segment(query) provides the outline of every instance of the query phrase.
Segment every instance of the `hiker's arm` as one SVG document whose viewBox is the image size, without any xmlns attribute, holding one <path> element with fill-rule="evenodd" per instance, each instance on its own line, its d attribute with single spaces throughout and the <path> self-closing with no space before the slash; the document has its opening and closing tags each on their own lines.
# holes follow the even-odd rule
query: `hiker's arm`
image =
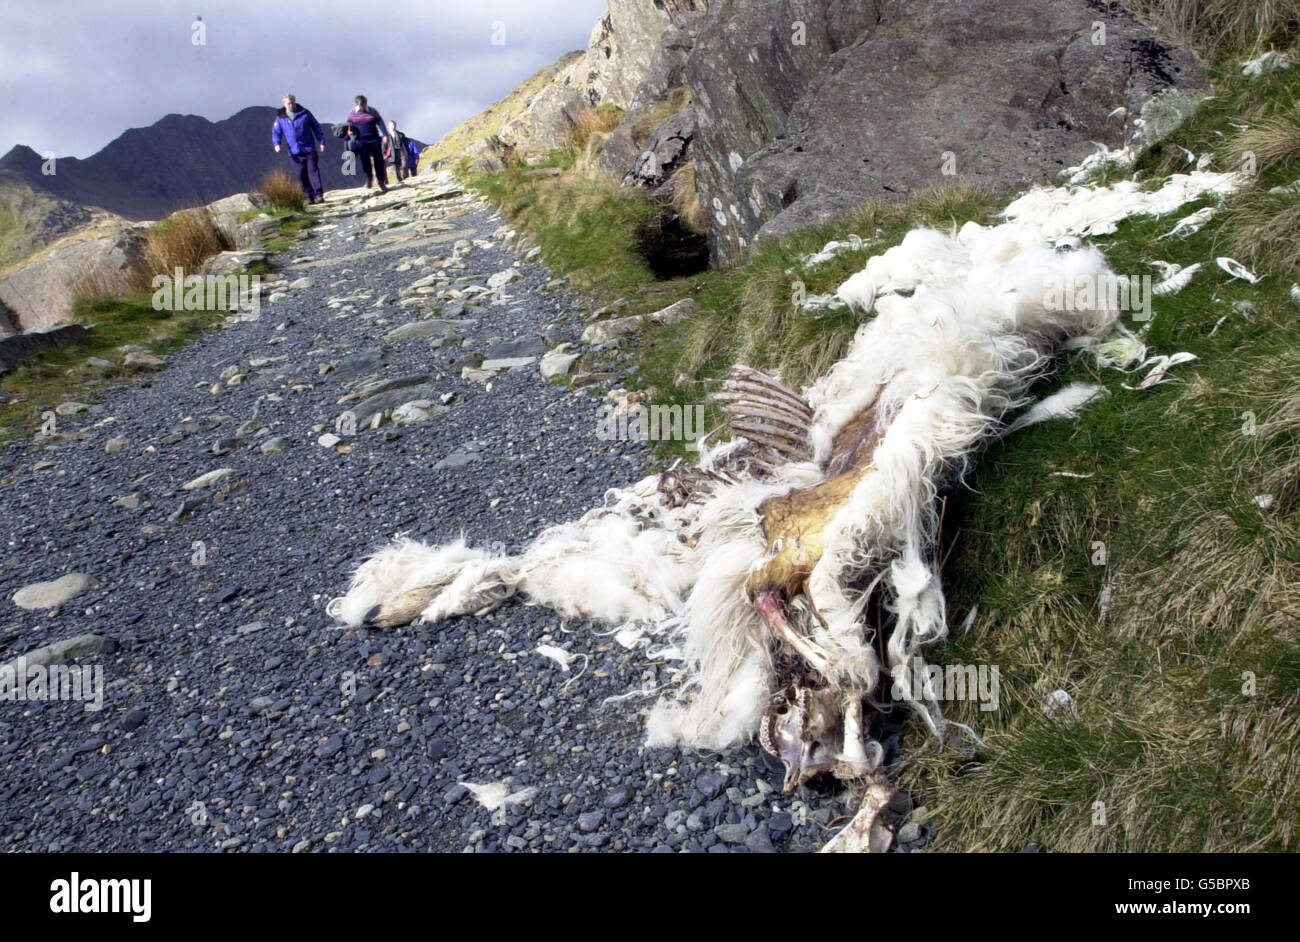
<svg viewBox="0 0 1300 942">
<path fill-rule="evenodd" d="M 314 136 L 314 141 L 322 151 L 325 147 L 325 136 L 321 125 L 311 112 L 308 112 L 308 129 Z"/>
<path fill-rule="evenodd" d="M 278 151 L 282 141 L 282 132 L 278 119 L 273 123 L 272 134 L 272 139 L 273 147 Z"/>
<path fill-rule="evenodd" d="M 386 123 L 378 111 L 372 109 L 377 125 L 381 139 L 387 142 L 388 138 Z"/>
</svg>

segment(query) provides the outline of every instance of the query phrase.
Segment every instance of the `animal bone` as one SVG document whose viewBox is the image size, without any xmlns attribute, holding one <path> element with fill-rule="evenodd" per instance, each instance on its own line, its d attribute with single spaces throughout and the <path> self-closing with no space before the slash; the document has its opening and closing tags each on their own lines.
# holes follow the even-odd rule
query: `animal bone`
<svg viewBox="0 0 1300 942">
<path fill-rule="evenodd" d="M 888 806 L 897 790 L 890 787 L 883 775 L 877 773 L 870 781 L 860 809 L 853 819 L 833 838 L 822 848 L 821 853 L 883 853 L 887 851 L 893 838 L 893 831 L 879 820 L 879 813 Z"/>
</svg>

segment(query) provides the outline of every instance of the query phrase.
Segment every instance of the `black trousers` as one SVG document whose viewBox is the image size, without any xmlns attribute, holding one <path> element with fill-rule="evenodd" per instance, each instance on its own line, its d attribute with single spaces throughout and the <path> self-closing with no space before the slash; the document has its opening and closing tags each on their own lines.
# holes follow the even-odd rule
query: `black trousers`
<svg viewBox="0 0 1300 942">
<path fill-rule="evenodd" d="M 382 151 L 382 143 L 377 140 L 373 142 L 367 141 L 360 141 L 356 152 L 361 171 L 365 174 L 368 180 L 374 178 L 381 186 L 386 187 L 388 182 L 385 163 Z"/>
<path fill-rule="evenodd" d="M 409 153 L 403 150 L 395 149 L 393 155 L 394 174 L 399 181 L 404 179 L 412 175 L 409 165 L 410 161 Z"/>
<path fill-rule="evenodd" d="M 290 157 L 298 169 L 300 182 L 305 195 L 309 200 L 322 198 L 323 192 L 319 173 L 317 152 L 312 149 L 299 154 L 291 154 Z"/>
</svg>

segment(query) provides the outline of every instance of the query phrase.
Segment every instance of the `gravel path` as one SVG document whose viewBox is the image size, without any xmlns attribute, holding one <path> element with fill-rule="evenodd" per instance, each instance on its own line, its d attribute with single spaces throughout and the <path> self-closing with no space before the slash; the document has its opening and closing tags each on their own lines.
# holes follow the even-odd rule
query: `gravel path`
<svg viewBox="0 0 1300 942">
<path fill-rule="evenodd" d="M 642 748 L 644 697 L 606 700 L 667 681 L 667 670 L 593 625 L 563 622 L 551 612 L 511 602 L 487 615 L 383 631 L 339 629 L 323 612 L 361 557 L 398 532 L 434 541 L 457 537 L 518 547 L 545 525 L 572 518 L 599 501 L 605 488 L 638 480 L 653 460 L 640 445 L 602 442 L 594 435 L 601 384 L 576 393 L 543 382 L 536 362 L 481 380 L 461 377 L 472 356 L 533 356 L 581 332 L 584 308 L 545 286 L 552 276 L 541 263 L 521 261 L 504 248 L 501 219 L 436 177 L 360 205 L 357 193 L 333 194 L 319 224 L 287 254 L 258 319 L 233 322 L 170 356 L 169 366 L 58 425 L 75 440 L 13 446 L 0 457 L 3 548 L 1 661 L 87 632 L 104 638 L 102 650 L 76 663 L 103 666 L 104 702 L 97 712 L 75 702 L 0 702 L 0 848 L 39 851 L 627 850 L 724 852 L 815 849 L 830 835 L 829 823 L 851 812 L 833 785 L 782 797 L 779 772 L 755 746 L 723 756 Z M 377 401 L 339 399 L 389 381 L 380 404 L 416 398 L 410 426 L 386 422 L 324 446 L 340 414 Z M 10 600 L 19 588 L 72 573 L 86 574 L 99 583 L 53 610 L 24 610 Z M 514 800 L 490 812 L 461 783 L 501 783 Z M 579 656 L 568 673 L 533 649 L 553 644 Z M 185 483 L 220 468 L 231 473 L 208 487 L 184 491 Z M 514 265 L 523 278 L 487 291 L 488 278 Z M 386 339 L 400 325 L 419 321 L 406 339 Z"/>
</svg>

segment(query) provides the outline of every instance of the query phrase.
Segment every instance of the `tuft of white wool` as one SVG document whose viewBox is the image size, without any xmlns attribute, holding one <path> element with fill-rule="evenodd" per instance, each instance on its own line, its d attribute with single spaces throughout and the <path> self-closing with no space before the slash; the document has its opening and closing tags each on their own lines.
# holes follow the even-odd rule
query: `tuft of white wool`
<svg viewBox="0 0 1300 942">
<path fill-rule="evenodd" d="M 1161 355 L 1147 358 L 1138 369 L 1150 367 L 1149 372 L 1135 388 L 1123 383 L 1125 389 L 1136 390 L 1142 390 L 1166 381 L 1168 370 L 1177 365 L 1198 359 L 1196 355 L 1186 352 L 1181 352 L 1170 355 Z"/>
<path fill-rule="evenodd" d="M 1173 237 L 1185 238 L 1197 232 L 1217 214 L 1217 208 L 1213 206 L 1207 206 L 1179 220 L 1171 230 L 1158 237 L 1157 241 Z"/>
<path fill-rule="evenodd" d="M 801 260 L 802 266 L 806 269 L 815 267 L 831 260 L 842 253 L 850 251 L 860 251 L 864 246 L 864 241 L 860 236 L 850 235 L 846 240 L 830 240 L 819 252 L 805 256 Z"/>
<path fill-rule="evenodd" d="M 1105 187 L 1035 187 L 1009 205 L 1003 212 L 1004 218 L 1037 226 L 1049 240 L 1068 234 L 1082 236 L 1114 233 L 1119 221 L 1137 215 L 1164 215 L 1195 199 L 1208 195 L 1226 196 L 1249 182 L 1249 178 L 1241 172 L 1220 173 L 1196 169 L 1188 174 L 1173 174 L 1158 189 L 1146 191 L 1139 182 L 1131 180 L 1120 181 Z"/>
<path fill-rule="evenodd" d="M 1269 72 L 1290 68 L 1293 62 L 1287 52 L 1277 52 L 1273 50 L 1269 50 L 1254 58 L 1242 61 L 1242 75 L 1256 79 Z"/>
<path fill-rule="evenodd" d="M 1216 257 L 1216 265 L 1235 279 L 1244 280 L 1253 285 L 1257 283 L 1260 278 L 1238 261 L 1229 257 Z"/>
<path fill-rule="evenodd" d="M 538 646 L 534 649 L 535 653 L 544 656 L 558 665 L 563 672 L 568 672 L 572 662 L 578 656 L 556 646 L 543 644 Z"/>
<path fill-rule="evenodd" d="M 1083 383 L 1072 383 L 1053 394 L 1042 399 L 1008 425 L 1000 436 L 1005 437 L 1021 429 L 1042 422 L 1076 417 L 1086 406 L 1097 399 L 1108 395 L 1108 391 L 1100 385 Z"/>
<path fill-rule="evenodd" d="M 564 614 L 620 627 L 634 622 L 680 655 L 673 693 L 657 702 L 647 718 L 647 743 L 723 749 L 751 738 L 771 702 L 774 681 L 770 629 L 745 595 L 746 580 L 769 556 L 757 511 L 765 499 L 820 483 L 835 434 L 870 407 L 880 436 L 867 472 L 826 528 L 824 553 L 807 580 L 807 594 L 824 624 L 797 600 L 791 618 L 830 654 L 829 680 L 870 692 L 887 668 L 909 702 L 937 732 L 944 724 L 937 704 L 909 688 L 905 665 L 923 648 L 946 635 L 946 607 L 935 555 L 938 490 L 964 473 L 975 449 L 993 435 L 1063 348 L 1091 348 L 1100 360 L 1154 366 L 1143 385 L 1158 380 L 1181 357 L 1149 358 L 1140 339 L 1121 331 L 1109 290 L 1095 290 L 1089 306 L 1068 305 L 1052 286 L 1113 286 L 1116 277 L 1099 252 L 1078 242 L 1135 214 L 1168 214 L 1192 199 L 1231 192 L 1243 178 L 1201 170 L 1175 175 L 1154 191 L 1127 180 L 1108 186 L 1037 187 L 1009 205 L 999 226 L 964 225 L 955 233 L 920 228 L 871 260 L 835 292 L 839 300 L 873 316 L 860 327 L 844 357 L 802 393 L 814 412 L 809 433 L 814 459 L 783 464 L 761 480 L 726 461 L 743 442 L 701 443 L 699 466 L 719 473 L 708 494 L 677 508 L 660 497 L 655 476 L 607 494 L 605 502 L 575 521 L 545 528 L 521 555 L 501 556 L 470 548 L 461 540 L 436 549 L 406 540 L 380 551 L 359 568 L 346 595 L 330 604 L 331 615 L 357 625 L 379 604 L 405 613 L 417 600 L 426 622 L 480 609 L 514 593 Z M 882 586 L 893 621 L 882 665 L 862 611 L 876 586 Z M 1070 403 L 1038 404 L 1052 412 L 1081 406 L 1083 391 Z"/>
<path fill-rule="evenodd" d="M 437 547 L 402 538 L 375 553 L 356 570 L 345 596 L 331 601 L 326 612 L 343 623 L 353 627 L 361 625 L 372 611 L 382 604 L 405 613 L 412 620 L 427 608 L 429 595 L 446 598 L 442 608 L 449 614 L 475 611 L 507 597 L 512 591 L 509 561 L 483 550 L 469 547 L 463 538 Z"/>
<path fill-rule="evenodd" d="M 1176 293 L 1192 282 L 1193 277 L 1203 265 L 1198 262 L 1184 268 L 1175 264 L 1167 271 L 1162 280 L 1152 287 L 1151 293 L 1156 296 L 1164 296 Z"/>
<path fill-rule="evenodd" d="M 481 783 L 463 782 L 457 783 L 469 791 L 483 808 L 493 813 L 491 819 L 493 823 L 499 825 L 504 823 L 506 806 L 531 802 L 538 793 L 537 787 L 530 787 L 511 792 L 507 782 L 502 782 Z"/>
</svg>

